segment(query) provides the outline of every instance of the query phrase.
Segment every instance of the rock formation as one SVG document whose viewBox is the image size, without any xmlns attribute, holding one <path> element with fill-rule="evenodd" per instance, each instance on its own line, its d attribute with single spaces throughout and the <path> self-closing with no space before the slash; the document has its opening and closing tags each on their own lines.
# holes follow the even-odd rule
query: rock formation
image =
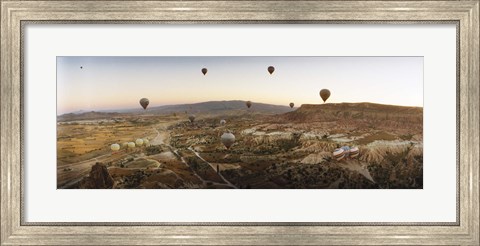
<svg viewBox="0 0 480 246">
<path fill-rule="evenodd" d="M 109 173 L 107 168 L 104 164 L 97 162 L 96 164 L 92 166 L 89 176 L 85 177 L 79 184 L 80 188 L 89 189 L 108 189 L 113 188 L 114 183 L 113 179 Z"/>
</svg>

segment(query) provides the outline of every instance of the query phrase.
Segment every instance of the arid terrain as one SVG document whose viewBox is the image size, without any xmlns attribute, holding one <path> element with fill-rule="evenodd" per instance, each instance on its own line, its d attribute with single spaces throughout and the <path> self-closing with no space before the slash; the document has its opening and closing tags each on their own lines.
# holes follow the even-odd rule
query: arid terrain
<svg viewBox="0 0 480 246">
<path fill-rule="evenodd" d="M 423 108 L 363 103 L 332 103 L 312 105 L 306 104 L 296 108 L 255 103 L 248 110 L 243 101 L 223 101 L 185 105 L 165 106 L 149 109 L 145 111 L 127 110 L 115 112 L 84 112 L 58 116 L 57 129 L 57 188 L 107 188 L 160 189 L 164 188 L 261 189 L 423 189 Z M 331 152 L 342 146 L 359 147 L 360 153 L 357 158 L 336 161 Z M 228 149 L 219 141 L 225 131 L 235 134 L 235 143 Z M 123 144 L 140 138 L 149 140 L 148 144 L 131 148 Z M 116 143 L 122 146 L 119 151 L 111 151 L 110 145 Z M 195 114 L 195 120 L 191 123 L 188 117 Z M 219 123 L 223 119 L 227 122 L 223 125 Z"/>
</svg>

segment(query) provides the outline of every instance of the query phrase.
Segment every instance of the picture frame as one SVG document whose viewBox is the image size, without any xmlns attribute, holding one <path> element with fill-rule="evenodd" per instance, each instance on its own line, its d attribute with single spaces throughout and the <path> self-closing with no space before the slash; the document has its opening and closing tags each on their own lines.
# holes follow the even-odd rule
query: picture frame
<svg viewBox="0 0 480 246">
<path fill-rule="evenodd" d="M 22 1 L 7 1 L 1 0 L 1 177 L 1 245 L 124 245 L 139 244 L 152 245 L 163 244 L 214 245 L 218 244 L 235 245 L 255 245 L 380 244 L 449 244 L 476 245 L 480 244 L 479 186 L 480 138 L 479 129 L 479 84 L 479 1 L 267 1 Z M 159 23 L 284 23 L 312 23 L 387 24 L 404 23 L 414 24 L 443 23 L 456 23 L 458 32 L 457 63 L 459 125 L 458 207 L 458 223 L 439 224 L 403 223 L 334 223 L 314 225 L 294 223 L 189 223 L 177 224 L 173 223 L 132 225 L 127 223 L 84 223 L 72 225 L 68 223 L 51 223 L 29 224 L 22 220 L 23 206 L 23 147 L 23 97 L 22 77 L 24 60 L 22 46 L 24 23 L 49 23 Z"/>
</svg>

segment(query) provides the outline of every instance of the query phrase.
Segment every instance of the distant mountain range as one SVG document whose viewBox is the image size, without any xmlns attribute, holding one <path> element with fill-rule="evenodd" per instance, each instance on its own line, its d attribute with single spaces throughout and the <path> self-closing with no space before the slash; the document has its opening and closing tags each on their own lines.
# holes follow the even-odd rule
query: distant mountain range
<svg viewBox="0 0 480 246">
<path fill-rule="evenodd" d="M 269 104 L 252 102 L 252 106 L 249 110 L 246 105 L 246 101 L 236 100 L 231 101 L 211 101 L 192 104 L 169 105 L 147 108 L 147 112 L 153 114 L 166 114 L 178 112 L 199 113 L 224 113 L 225 111 L 240 110 L 244 111 L 248 110 L 257 112 L 275 114 L 288 112 L 292 110 L 290 107 L 286 106 L 275 105 Z M 142 112 L 143 110 L 139 111 Z"/>
<path fill-rule="evenodd" d="M 252 102 L 252 106 L 249 110 L 246 105 L 246 101 L 234 100 L 232 101 L 212 101 L 190 104 L 168 105 L 147 108 L 147 110 L 139 109 L 128 109 L 110 110 L 92 111 L 86 112 L 82 110 L 57 116 L 58 121 L 86 120 L 103 119 L 109 119 L 133 116 L 141 114 L 155 115 L 180 114 L 209 114 L 213 116 L 218 115 L 235 115 L 249 113 L 251 112 L 269 115 L 278 115 L 277 120 L 285 120 L 291 122 L 310 122 L 315 121 L 319 122 L 343 120 L 345 119 L 356 120 L 366 119 L 370 120 L 393 121 L 401 121 L 407 123 L 422 124 L 423 120 L 423 107 L 416 107 L 389 105 L 370 103 L 337 103 L 315 104 L 303 104 L 301 107 L 292 109 L 287 106 L 276 105 Z"/>
<path fill-rule="evenodd" d="M 129 115 L 142 114 L 146 113 L 152 115 L 157 115 L 178 113 L 199 114 L 207 113 L 212 114 L 222 114 L 236 112 L 240 113 L 249 111 L 257 113 L 268 114 L 279 114 L 292 111 L 291 107 L 285 106 L 252 102 L 252 106 L 249 110 L 246 105 L 246 101 L 236 100 L 229 101 L 211 101 L 198 103 L 188 104 L 168 105 L 152 107 L 148 107 L 146 111 L 140 108 L 136 109 L 124 109 L 112 110 L 86 111 L 81 110 L 57 116 L 57 120 L 62 121 L 84 119 L 82 120 L 105 118 L 111 118 Z"/>
</svg>

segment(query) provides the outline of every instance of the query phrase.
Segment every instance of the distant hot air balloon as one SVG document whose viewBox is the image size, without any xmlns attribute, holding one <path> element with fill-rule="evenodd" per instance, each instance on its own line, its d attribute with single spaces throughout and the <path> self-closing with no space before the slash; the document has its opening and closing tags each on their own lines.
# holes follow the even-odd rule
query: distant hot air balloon
<svg viewBox="0 0 480 246">
<path fill-rule="evenodd" d="M 130 148 L 134 148 L 135 147 L 135 143 L 133 142 L 128 142 L 128 147 Z"/>
<path fill-rule="evenodd" d="M 143 98 L 140 100 L 140 104 L 143 108 L 145 110 L 149 104 L 149 99 L 145 98 Z"/>
<path fill-rule="evenodd" d="M 328 98 L 329 98 L 331 93 L 330 92 L 328 89 L 322 89 L 319 94 L 320 94 L 320 96 L 324 102 L 325 103 Z"/>
<path fill-rule="evenodd" d="M 272 73 L 276 70 L 275 69 L 273 66 L 269 66 L 267 69 L 270 74 L 274 74 Z"/>
<path fill-rule="evenodd" d="M 228 150 L 231 146 L 232 146 L 235 141 L 235 137 L 232 133 L 228 132 L 224 133 L 223 134 L 221 137 L 221 141 Z"/>
<path fill-rule="evenodd" d="M 252 105 L 252 102 L 251 101 L 247 101 L 246 104 L 246 105 L 249 109 Z"/>
<path fill-rule="evenodd" d="M 206 75 L 208 71 L 208 69 L 206 68 L 202 68 L 202 70 L 201 70 L 204 76 L 205 75 Z"/>
<path fill-rule="evenodd" d="M 190 116 L 188 117 L 191 123 L 193 123 L 196 117 L 194 116 L 196 115 L 190 114 L 192 115 L 188 115 Z"/>
<path fill-rule="evenodd" d="M 294 103 L 292 102 L 288 105 L 292 108 L 294 107 Z"/>
<path fill-rule="evenodd" d="M 222 119 L 221 121 L 220 119 L 220 125 L 225 125 L 226 124 L 226 120 Z"/>
<path fill-rule="evenodd" d="M 136 146 L 142 146 L 144 142 L 143 139 L 137 139 L 135 142 Z"/>
<path fill-rule="evenodd" d="M 112 151 L 118 151 L 120 149 L 120 145 L 115 143 L 116 144 L 112 144 L 110 147 Z"/>
</svg>

